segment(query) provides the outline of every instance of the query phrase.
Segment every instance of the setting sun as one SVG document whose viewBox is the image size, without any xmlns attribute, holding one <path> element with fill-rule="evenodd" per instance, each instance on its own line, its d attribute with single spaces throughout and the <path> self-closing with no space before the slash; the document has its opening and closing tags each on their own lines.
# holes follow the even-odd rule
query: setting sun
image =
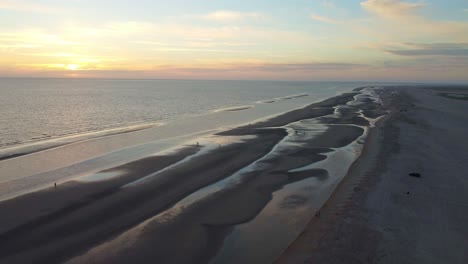
<svg viewBox="0 0 468 264">
<path fill-rule="evenodd" d="M 69 64 L 65 67 L 69 70 L 74 71 L 78 69 L 79 67 L 79 65 L 73 64 Z"/>
</svg>

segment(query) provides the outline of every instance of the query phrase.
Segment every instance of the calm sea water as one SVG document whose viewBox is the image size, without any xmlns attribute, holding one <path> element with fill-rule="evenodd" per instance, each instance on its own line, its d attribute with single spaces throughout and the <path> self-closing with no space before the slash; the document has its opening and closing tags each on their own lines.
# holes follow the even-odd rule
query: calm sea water
<svg viewBox="0 0 468 264">
<path fill-rule="evenodd" d="M 137 80 L 72 79 L 71 79 L 0 79 L 0 149 L 42 140 L 130 126 L 155 122 L 166 122 L 186 115 L 199 114 L 221 108 L 251 104 L 257 101 L 279 98 L 299 94 L 313 94 L 319 97 L 327 97 L 363 84 L 337 83 L 300 82 L 250 81 Z"/>
</svg>

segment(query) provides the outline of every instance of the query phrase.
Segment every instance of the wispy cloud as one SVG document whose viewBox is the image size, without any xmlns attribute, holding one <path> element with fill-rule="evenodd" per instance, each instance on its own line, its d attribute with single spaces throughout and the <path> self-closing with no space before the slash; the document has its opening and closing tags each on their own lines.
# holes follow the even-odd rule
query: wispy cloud
<svg viewBox="0 0 468 264">
<path fill-rule="evenodd" d="M 460 56 L 464 57 L 468 56 L 468 43 L 436 43 L 426 44 L 406 43 L 407 48 L 402 48 L 396 49 L 394 48 L 386 49 L 387 52 L 398 55 L 405 56 L 450 56 L 450 57 L 454 56 L 458 57 Z"/>
<path fill-rule="evenodd" d="M 31 44 L 15 43 L 1 44 L 0 42 L 0 49 L 4 50 L 9 49 L 7 50 L 25 49 L 32 49 L 42 47 L 42 45 L 38 44 Z M 1 38 L 0 41 L 1 43 Z"/>
<path fill-rule="evenodd" d="M 224 42 L 216 41 L 212 39 L 187 39 L 175 42 L 166 42 L 144 41 L 132 41 L 132 43 L 138 44 L 146 46 L 165 47 L 163 46 L 176 48 L 179 47 L 189 47 L 208 48 L 221 46 L 236 47 L 245 47 L 258 45 L 256 43 L 248 42 Z"/>
<path fill-rule="evenodd" d="M 328 8 L 332 8 L 336 7 L 335 3 L 333 1 L 329 0 L 324 0 L 320 2 L 321 6 Z"/>
<path fill-rule="evenodd" d="M 366 0 L 365 2 L 361 2 L 361 6 L 367 11 L 382 17 L 387 18 L 396 18 L 410 16 L 414 15 L 416 11 L 420 10 L 425 4 L 421 2 L 415 3 L 396 0 Z"/>
<path fill-rule="evenodd" d="M 151 49 L 154 51 L 161 51 L 166 52 L 170 51 L 170 52 L 174 51 L 179 52 L 206 52 L 225 53 L 247 53 L 250 51 L 243 50 L 239 50 L 215 49 L 211 49 L 191 48 L 171 48 L 167 47 L 169 48 L 161 48 Z"/>
<path fill-rule="evenodd" d="M 84 24 L 80 26 L 64 26 L 55 30 L 36 28 L 0 32 L 0 65 L 30 65 L 25 70 L 36 69 L 42 65 L 47 68 L 71 64 L 79 65 L 81 70 L 92 69 L 129 69 L 145 71 L 157 64 L 177 65 L 188 64 L 195 67 L 209 63 L 214 64 L 225 63 L 266 61 L 275 62 L 295 61 L 302 60 L 316 41 L 315 37 L 305 32 L 276 29 L 261 28 L 250 25 L 236 26 L 221 25 L 214 23 L 198 23 L 188 24 L 180 22 L 115 21 L 91 26 Z M 114 60 L 115 55 L 119 57 Z"/>
<path fill-rule="evenodd" d="M 310 14 L 310 18 L 317 21 L 325 23 L 338 23 L 338 21 L 334 19 L 327 17 L 314 14 Z"/>
<path fill-rule="evenodd" d="M 367 0 L 361 3 L 361 7 L 366 11 L 372 15 L 366 23 L 358 23 L 352 21 L 346 24 L 350 31 L 354 31 L 356 35 L 361 34 L 363 39 L 377 39 L 389 41 L 405 41 L 420 42 L 430 40 L 433 42 L 442 42 L 448 40 L 455 42 L 464 42 L 468 41 L 468 23 L 462 20 L 447 20 L 437 19 L 428 15 L 424 11 L 427 5 L 423 1 L 413 2 L 394 0 Z"/>
<path fill-rule="evenodd" d="M 74 41 L 70 41 L 65 39 L 61 36 L 53 34 L 45 34 L 42 30 L 38 29 L 28 29 L 30 30 L 25 30 L 10 32 L 0 32 L 0 46 L 3 48 L 13 49 L 32 48 L 46 47 L 65 46 L 70 46 L 72 45 L 77 46 L 81 43 Z"/>
<path fill-rule="evenodd" d="M 244 20 L 247 19 L 260 19 L 264 18 L 264 15 L 260 13 L 256 12 L 242 12 L 226 10 L 219 10 L 203 15 L 197 17 L 199 17 L 208 20 L 223 22 L 238 21 Z"/>
<path fill-rule="evenodd" d="M 170 78 L 207 78 L 205 77 L 224 79 L 256 79 L 260 77 L 266 79 L 290 79 L 294 80 L 305 79 L 309 79 L 313 77 L 328 78 L 333 79 L 329 76 L 336 76 L 336 72 L 350 71 L 367 69 L 371 66 L 361 64 L 343 63 L 322 63 L 318 62 L 291 64 L 272 63 L 243 63 L 219 64 L 207 65 L 203 67 L 198 66 L 164 65 L 138 73 L 136 74 L 143 74 L 147 76 Z M 109 74 L 116 75 L 116 72 L 112 71 L 109 72 L 101 71 L 97 74 Z M 90 74 L 96 74 L 96 72 L 90 72 Z M 122 76 L 121 74 L 116 76 Z"/>
<path fill-rule="evenodd" d="M 0 9 L 18 11 L 24 12 L 43 13 L 57 13 L 62 11 L 60 8 L 49 6 L 42 4 L 38 4 L 25 1 L 11 0 L 2 0 L 0 3 Z"/>
<path fill-rule="evenodd" d="M 125 67 L 117 68 L 112 68 L 100 65 L 93 68 L 87 68 L 72 72 L 66 70 L 67 65 L 63 64 L 33 65 L 24 65 L 24 69 L 30 70 L 25 72 L 21 69 L 3 68 L 0 64 L 0 73 L 4 76 L 15 76 L 68 77 L 71 73 L 75 77 L 120 78 L 156 78 L 213 79 L 262 79 L 285 80 L 339 80 L 371 81 L 394 80 L 391 76 L 397 76 L 399 81 L 438 81 L 445 80 L 453 82 L 466 80 L 466 72 L 468 68 L 468 59 L 448 57 L 437 60 L 416 57 L 410 61 L 397 60 L 393 61 L 383 61 L 379 64 L 370 65 L 366 64 L 338 63 L 324 63 L 316 62 L 292 64 L 270 63 L 250 63 L 199 65 L 187 65 L 161 64 L 141 69 L 130 69 Z"/>
<path fill-rule="evenodd" d="M 256 79 L 260 78 L 269 79 L 288 79 L 295 80 L 317 78 L 328 78 L 333 79 L 337 72 L 347 72 L 356 70 L 369 69 L 368 65 L 344 63 L 322 63 L 318 62 L 291 64 L 271 63 L 261 63 L 263 62 L 251 63 L 245 62 L 243 63 L 233 63 L 202 65 L 195 66 L 164 64 L 157 65 L 143 69 L 135 70 L 124 68 L 120 69 L 116 68 L 97 67 L 93 68 L 86 67 L 78 71 L 74 72 L 75 77 L 128 78 L 185 78 L 204 79 L 208 78 L 213 79 Z M 21 64 L 22 68 L 30 70 L 29 74 L 33 76 L 66 76 L 71 73 L 66 70 L 67 64 Z M 15 73 L 11 72 L 10 75 L 15 76 L 20 76 L 21 72 Z"/>
<path fill-rule="evenodd" d="M 0 65 L 14 69 L 21 64 L 22 70 L 39 72 L 42 66 L 49 70 L 66 70 L 67 65 L 79 65 L 79 74 L 102 76 L 130 77 L 235 78 L 324 79 L 343 78 L 380 78 L 386 76 L 407 76 L 416 72 L 421 78 L 432 77 L 436 70 L 423 72 L 430 64 L 433 69 L 446 67 L 451 76 L 465 76 L 468 69 L 468 24 L 465 19 L 448 18 L 425 10 L 427 0 L 361 0 L 343 4 L 339 1 L 319 0 L 304 7 L 306 14 L 301 19 L 309 19 L 309 23 L 297 24 L 293 13 L 286 16 L 267 8 L 250 12 L 242 12 L 234 10 L 218 10 L 209 5 L 203 7 L 214 12 L 181 14 L 181 9 L 174 14 L 147 16 L 129 16 L 127 20 L 115 20 L 116 16 L 106 14 L 93 19 L 75 20 L 54 14 L 44 23 L 23 18 L 31 14 L 10 11 L 49 13 L 57 12 L 57 8 L 37 3 L 56 3 L 58 8 L 67 6 L 67 10 L 77 8 L 76 19 L 83 11 L 78 5 L 57 1 L 11 0 L 0 0 L 0 12 L 16 14 L 18 22 L 7 19 L 0 27 Z M 453 12 L 466 12 L 464 6 Z M 268 17 L 270 12 L 278 18 Z M 361 8 L 363 12 L 357 12 L 356 8 Z M 70 2 L 77 3 L 82 1 L 75 0 Z M 116 11 L 109 8 L 109 13 Z"/>
<path fill-rule="evenodd" d="M 247 65 L 242 67 L 247 67 L 252 69 L 264 71 L 280 72 L 289 71 L 311 71 L 309 72 L 326 71 L 348 70 L 367 67 L 369 66 L 363 64 L 345 63 L 326 63 L 316 62 L 314 63 L 307 63 L 285 64 L 267 64 Z"/>
</svg>

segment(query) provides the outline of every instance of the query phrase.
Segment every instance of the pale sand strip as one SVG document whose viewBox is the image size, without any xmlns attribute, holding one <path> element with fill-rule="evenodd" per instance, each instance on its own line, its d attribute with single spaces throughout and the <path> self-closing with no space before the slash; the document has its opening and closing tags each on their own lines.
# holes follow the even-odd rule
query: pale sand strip
<svg viewBox="0 0 468 264">
<path fill-rule="evenodd" d="M 363 154 L 352 167 L 349 174 L 321 210 L 321 215 L 313 218 L 301 235 L 286 251 L 276 263 L 457 263 L 468 263 L 468 224 L 468 178 L 466 174 L 468 167 L 468 102 L 459 98 L 468 98 L 468 89 L 450 89 L 444 87 L 439 91 L 432 89 L 420 89 L 400 87 L 386 90 L 397 94 L 382 94 L 387 106 L 393 112 L 383 127 L 372 130 Z M 445 98 L 439 92 L 452 90 L 462 95 L 456 97 L 458 101 Z M 408 176 L 412 172 L 421 173 L 421 178 Z"/>
</svg>

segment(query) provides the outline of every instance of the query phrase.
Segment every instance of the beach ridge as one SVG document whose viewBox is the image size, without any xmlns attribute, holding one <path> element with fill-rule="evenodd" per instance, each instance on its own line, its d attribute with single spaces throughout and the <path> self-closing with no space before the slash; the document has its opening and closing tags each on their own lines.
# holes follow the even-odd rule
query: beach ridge
<svg viewBox="0 0 468 264">
<path fill-rule="evenodd" d="M 386 87 L 387 94 L 381 97 L 391 113 L 378 122 L 376 127 L 372 128 L 362 155 L 358 158 L 343 181 L 320 211 L 320 215 L 312 219 L 301 234 L 275 262 L 278 263 L 466 263 L 468 256 L 462 251 L 468 244 L 468 231 L 464 224 L 468 217 L 466 213 L 466 195 L 465 188 L 467 183 L 461 172 L 466 166 L 466 147 L 468 143 L 462 135 L 468 131 L 462 112 L 467 110 L 466 104 L 454 101 L 462 97 L 467 97 L 468 89 L 459 87 L 403 87 Z M 440 91 L 457 93 L 457 98 L 443 99 Z"/>
</svg>

